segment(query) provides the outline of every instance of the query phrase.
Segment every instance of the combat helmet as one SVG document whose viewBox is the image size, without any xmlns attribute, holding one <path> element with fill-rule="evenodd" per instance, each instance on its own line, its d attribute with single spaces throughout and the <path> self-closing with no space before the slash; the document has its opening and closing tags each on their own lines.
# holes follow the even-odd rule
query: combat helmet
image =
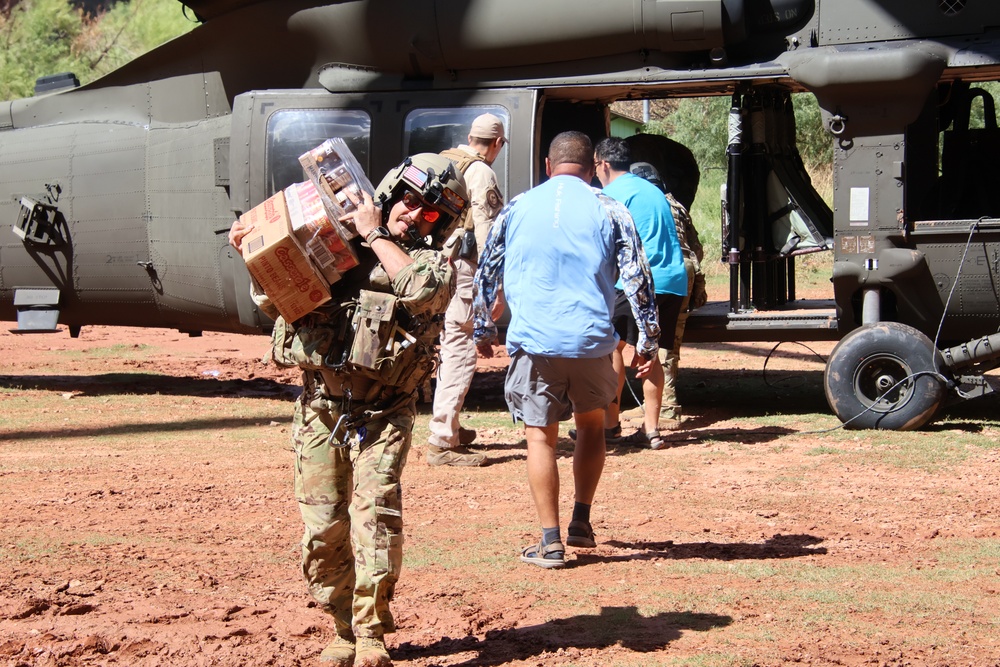
<svg viewBox="0 0 1000 667">
<path fill-rule="evenodd" d="M 630 167 L 630 172 L 635 175 L 645 179 L 659 188 L 662 192 L 667 193 L 666 187 L 657 169 L 651 164 L 647 162 L 633 162 Z"/>
<path fill-rule="evenodd" d="M 400 199 L 406 190 L 412 191 L 431 209 L 441 214 L 431 233 L 433 245 L 440 246 L 450 235 L 460 221 L 468 200 L 467 190 L 462 175 L 457 172 L 453 163 L 445 157 L 431 153 L 420 153 L 406 158 L 383 178 L 375 190 L 374 202 L 382 208 L 383 224 L 387 221 L 392 204 Z"/>
</svg>

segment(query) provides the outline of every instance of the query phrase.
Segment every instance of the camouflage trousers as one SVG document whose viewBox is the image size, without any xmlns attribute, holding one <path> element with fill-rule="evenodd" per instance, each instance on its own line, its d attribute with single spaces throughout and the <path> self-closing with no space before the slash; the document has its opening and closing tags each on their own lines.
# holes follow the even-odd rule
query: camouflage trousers
<svg viewBox="0 0 1000 667">
<path fill-rule="evenodd" d="M 680 357 L 680 351 L 687 319 L 691 295 L 694 286 L 696 270 L 692 261 L 685 257 L 685 267 L 687 271 L 687 294 L 682 301 L 680 313 L 678 317 L 672 344 L 669 350 L 660 349 L 660 360 L 663 367 L 664 377 L 664 389 L 660 412 L 661 416 L 670 419 L 681 419 L 681 408 L 676 395 L 676 381 Z"/>
<path fill-rule="evenodd" d="M 410 447 L 415 409 L 412 401 L 390 414 L 369 422 L 347 437 L 347 446 L 337 447 L 330 443 L 330 432 L 336 428 L 341 415 L 339 400 L 334 399 L 319 409 L 307 391 L 296 403 L 292 436 L 295 453 L 295 494 L 305 527 L 302 543 L 302 570 L 311 595 L 334 619 L 338 635 L 352 629 L 356 637 L 378 637 L 396 630 L 389 605 L 402 565 L 403 524 L 400 476 Z"/>
</svg>

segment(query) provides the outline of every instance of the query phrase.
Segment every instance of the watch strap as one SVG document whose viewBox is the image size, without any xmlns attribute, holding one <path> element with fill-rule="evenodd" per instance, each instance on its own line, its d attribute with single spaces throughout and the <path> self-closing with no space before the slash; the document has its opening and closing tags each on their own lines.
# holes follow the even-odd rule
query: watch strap
<svg viewBox="0 0 1000 667">
<path fill-rule="evenodd" d="M 387 228 L 383 226 L 377 226 L 368 233 L 365 238 L 365 242 L 370 246 L 373 241 L 382 238 L 390 238 L 390 234 Z"/>
</svg>

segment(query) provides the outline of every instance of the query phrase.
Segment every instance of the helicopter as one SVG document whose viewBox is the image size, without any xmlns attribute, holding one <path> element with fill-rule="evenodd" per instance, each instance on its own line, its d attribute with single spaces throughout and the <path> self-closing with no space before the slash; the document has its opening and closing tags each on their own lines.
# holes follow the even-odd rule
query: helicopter
<svg viewBox="0 0 1000 667">
<path fill-rule="evenodd" d="M 16 333 L 51 333 L 63 325 L 76 337 L 86 325 L 166 327 L 197 335 L 203 331 L 267 333 L 273 324 L 250 300 L 247 267 L 226 241 L 232 220 L 303 177 L 296 157 L 330 137 L 342 137 L 367 173 L 379 177 L 409 153 L 439 151 L 462 142 L 473 117 L 489 111 L 504 120 L 509 145 L 493 165 L 508 198 L 543 181 L 545 150 L 556 133 L 573 129 L 597 139 L 609 135 L 609 107 L 614 101 L 723 96 L 730 100 L 721 259 L 729 268 L 729 299 L 701 306 L 688 317 L 686 342 L 836 340 L 823 377 L 832 412 L 851 428 L 917 429 L 928 423 L 943 405 L 993 393 L 996 381 L 986 375 L 1000 359 L 1000 167 L 995 157 L 1000 144 L 993 99 L 978 83 L 1000 81 L 1000 4 L 974 0 L 604 0 L 600 2 L 507 0 L 184 0 L 179 3 L 200 25 L 85 86 L 71 72 L 39 78 L 32 98 L 0 102 L 0 319 L 17 322 Z M 814 94 L 833 148 L 833 203 L 830 207 L 815 191 L 796 147 L 792 94 Z M 796 258 L 815 251 L 833 253 L 833 299 L 800 299 L 795 296 Z M 666 173 L 683 152 L 651 142 L 642 156 Z M 985 127 L 969 127 L 972 105 L 982 104 Z"/>
</svg>

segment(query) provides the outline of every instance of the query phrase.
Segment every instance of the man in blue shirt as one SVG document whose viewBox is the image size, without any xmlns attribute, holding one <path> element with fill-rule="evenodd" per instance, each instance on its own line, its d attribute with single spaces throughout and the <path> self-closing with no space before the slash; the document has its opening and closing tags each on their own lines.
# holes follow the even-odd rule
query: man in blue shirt
<svg viewBox="0 0 1000 667">
<path fill-rule="evenodd" d="M 605 138 L 596 145 L 595 166 L 597 176 L 604 187 L 603 193 L 626 205 L 633 218 L 653 275 L 661 332 L 674 332 L 683 300 L 687 293 L 687 273 L 674 219 L 669 204 L 659 189 L 648 181 L 629 172 L 631 153 L 625 140 L 618 138 Z M 621 393 L 625 379 L 623 348 L 627 345 L 636 345 L 638 338 L 636 325 L 623 290 L 623 284 L 619 283 L 613 320 L 614 326 L 621 340 L 612 357 L 618 377 L 618 391 L 607 411 L 605 419 L 606 436 L 624 444 L 645 445 L 657 450 L 665 445 L 657 430 L 664 387 L 663 369 L 658 359 L 654 360 L 649 373 L 643 380 L 643 398 L 644 428 L 624 438 L 620 437 L 619 411 Z M 660 344 L 669 348 L 672 343 L 670 335 L 660 338 Z"/>
<path fill-rule="evenodd" d="M 474 304 L 474 338 L 481 355 L 492 356 L 491 343 L 497 336 L 489 311 L 501 284 L 512 315 L 505 341 L 511 358 L 504 393 L 514 419 L 524 421 L 529 484 L 542 527 L 542 540 L 522 550 L 521 561 L 546 568 L 565 565 L 558 510 L 559 481 L 556 456 L 559 422 L 574 415 L 578 434 L 574 454 L 575 503 L 565 545 L 587 548 L 596 545 L 590 522 L 590 509 L 603 468 L 606 447 L 603 432 L 605 409 L 616 393 L 616 375 L 610 358 L 618 343 L 612 323 L 616 280 L 619 276 L 638 325 L 637 348 L 641 361 L 637 373 L 644 376 L 656 359 L 660 329 L 657 322 L 652 277 L 629 210 L 589 185 L 595 173 L 591 140 L 581 132 L 564 132 L 553 139 L 546 162 L 548 181 L 514 198 L 498 215 L 480 257 Z"/>
</svg>

